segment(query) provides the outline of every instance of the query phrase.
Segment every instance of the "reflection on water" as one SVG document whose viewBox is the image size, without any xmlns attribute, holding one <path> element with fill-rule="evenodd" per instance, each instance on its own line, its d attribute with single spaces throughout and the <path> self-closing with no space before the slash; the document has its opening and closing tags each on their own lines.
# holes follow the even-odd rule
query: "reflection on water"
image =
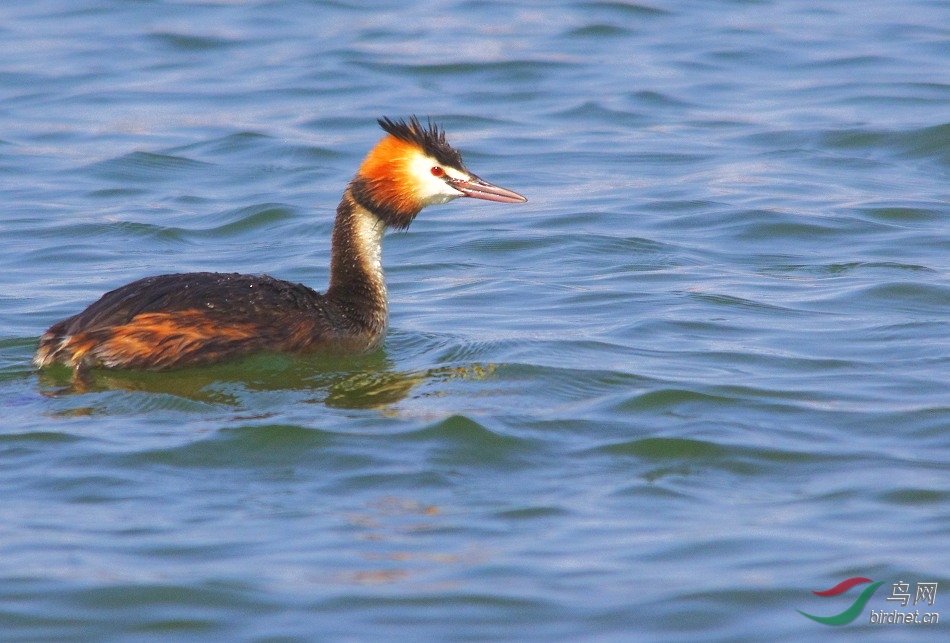
<svg viewBox="0 0 950 643">
<path fill-rule="evenodd" d="M 361 553 L 359 561 L 353 561 L 351 569 L 335 573 L 322 581 L 329 583 L 344 585 L 377 585 L 398 583 L 414 576 L 420 576 L 431 572 L 433 568 L 476 564 L 482 562 L 487 557 L 472 544 L 464 551 L 436 551 L 428 549 L 419 549 L 412 536 L 446 529 L 446 518 L 440 507 L 400 496 L 384 496 L 367 503 L 361 511 L 347 515 L 348 524 L 355 530 L 356 539 L 377 543 L 377 548 L 372 552 Z"/>
<path fill-rule="evenodd" d="M 240 391 L 303 391 L 313 393 L 314 401 L 336 408 L 384 410 L 388 406 L 406 398 L 414 388 L 425 382 L 441 382 L 458 379 L 482 380 L 491 376 L 498 365 L 475 364 L 437 367 L 423 370 L 398 370 L 382 350 L 370 355 L 349 358 L 318 356 L 261 355 L 220 365 L 184 368 L 170 371 L 130 371 L 99 369 L 75 370 L 56 365 L 41 370 L 38 375 L 40 394 L 51 397 L 116 391 L 141 392 L 170 395 L 198 402 L 236 406 L 241 404 Z M 69 415 L 82 415 L 82 409 L 70 409 Z"/>
</svg>

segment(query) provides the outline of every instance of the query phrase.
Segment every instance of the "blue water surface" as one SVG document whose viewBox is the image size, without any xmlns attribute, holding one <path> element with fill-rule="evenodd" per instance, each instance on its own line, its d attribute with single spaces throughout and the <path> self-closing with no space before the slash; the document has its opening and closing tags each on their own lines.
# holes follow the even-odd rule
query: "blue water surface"
<svg viewBox="0 0 950 643">
<path fill-rule="evenodd" d="M 664 640 L 940 640 L 947 624 L 873 624 L 875 611 L 950 613 L 950 41 L 950 4 L 925 0 L 893 1 L 413 2 L 51 0 L 0 6 L 0 508 L 0 640 Z M 220 366 L 163 373 L 98 373 L 79 383 L 63 368 L 36 373 L 30 359 L 43 330 L 126 282 L 157 273 L 212 270 L 264 273 L 324 289 L 334 208 L 363 156 L 382 135 L 374 120 L 412 114 L 441 122 L 473 172 L 530 198 L 523 206 L 463 200 L 424 211 L 409 230 L 387 236 L 384 257 L 391 299 L 390 334 L 381 352 L 356 358 L 262 356 Z M 836 628 L 810 621 L 796 610 L 827 617 L 848 609 L 864 586 L 832 598 L 813 595 L 855 575 L 884 582 L 854 622 Z M 886 601 L 898 582 L 939 584 L 933 604 Z"/>
</svg>

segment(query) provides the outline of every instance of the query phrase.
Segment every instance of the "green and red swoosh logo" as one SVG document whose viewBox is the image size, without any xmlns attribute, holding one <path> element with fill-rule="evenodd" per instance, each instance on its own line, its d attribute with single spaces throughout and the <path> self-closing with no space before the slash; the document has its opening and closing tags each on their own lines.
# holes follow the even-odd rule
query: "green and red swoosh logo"
<svg viewBox="0 0 950 643">
<path fill-rule="evenodd" d="M 843 625 L 851 622 L 859 615 L 877 588 L 881 585 L 884 581 L 874 582 L 870 578 L 860 577 L 853 577 L 843 581 L 828 590 L 812 592 L 818 596 L 827 597 L 840 595 L 857 585 L 865 583 L 873 583 L 864 589 L 851 606 L 839 614 L 825 617 L 808 614 L 800 610 L 796 610 L 801 614 L 817 622 L 828 625 Z"/>
</svg>

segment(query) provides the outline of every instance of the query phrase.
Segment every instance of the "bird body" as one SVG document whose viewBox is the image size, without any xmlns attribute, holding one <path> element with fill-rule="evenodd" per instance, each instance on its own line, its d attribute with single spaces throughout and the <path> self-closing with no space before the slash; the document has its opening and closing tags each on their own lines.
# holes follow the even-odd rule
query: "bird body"
<svg viewBox="0 0 950 643">
<path fill-rule="evenodd" d="M 510 203 L 527 201 L 522 196 L 484 181 L 466 170 L 459 153 L 446 142 L 444 132 L 430 122 L 427 129 L 414 117 L 406 121 L 379 120 L 387 135 L 370 151 L 344 193 L 338 207 L 332 235 L 329 289 L 322 295 L 307 287 L 267 276 L 203 272 L 146 277 L 107 293 L 85 310 L 52 326 L 42 337 L 33 362 L 40 368 L 57 362 L 78 369 L 94 367 L 140 369 L 158 369 L 213 363 L 232 357 L 266 351 L 288 353 L 363 353 L 377 348 L 386 336 L 388 303 L 381 253 L 383 235 L 387 228 L 406 229 L 423 207 L 444 203 L 463 196 Z"/>
</svg>

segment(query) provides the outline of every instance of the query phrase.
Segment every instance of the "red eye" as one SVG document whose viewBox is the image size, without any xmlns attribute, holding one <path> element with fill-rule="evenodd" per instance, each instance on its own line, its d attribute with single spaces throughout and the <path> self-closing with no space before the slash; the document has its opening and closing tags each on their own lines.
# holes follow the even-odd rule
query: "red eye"
<svg viewBox="0 0 950 643">
<path fill-rule="evenodd" d="M 445 173 L 443 169 L 444 168 L 438 167 L 440 166 L 435 166 L 430 169 L 432 175 L 436 177 L 443 177 Z"/>
</svg>

